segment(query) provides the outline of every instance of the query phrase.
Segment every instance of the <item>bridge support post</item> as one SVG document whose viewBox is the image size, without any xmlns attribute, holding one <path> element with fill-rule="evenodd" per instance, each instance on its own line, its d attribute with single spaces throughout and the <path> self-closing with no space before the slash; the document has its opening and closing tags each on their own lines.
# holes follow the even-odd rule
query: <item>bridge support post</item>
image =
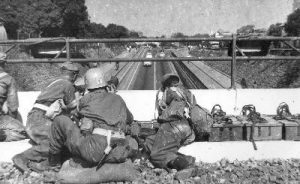
<svg viewBox="0 0 300 184">
<path fill-rule="evenodd" d="M 231 68 L 231 89 L 235 89 L 236 87 L 235 83 L 236 77 L 236 72 L 237 74 L 236 69 L 236 41 L 237 37 L 236 34 L 233 34 L 232 37 L 232 53 Z"/>
<path fill-rule="evenodd" d="M 66 38 L 66 51 L 67 61 L 70 62 L 70 45 L 69 38 Z"/>
</svg>

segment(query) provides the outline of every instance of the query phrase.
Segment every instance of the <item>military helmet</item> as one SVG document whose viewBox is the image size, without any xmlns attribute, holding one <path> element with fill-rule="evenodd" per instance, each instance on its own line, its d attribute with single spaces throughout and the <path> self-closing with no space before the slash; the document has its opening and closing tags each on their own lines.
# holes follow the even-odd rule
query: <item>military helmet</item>
<svg viewBox="0 0 300 184">
<path fill-rule="evenodd" d="M 178 75 L 174 73 L 169 73 L 167 74 L 166 74 L 162 77 L 161 84 L 166 87 L 167 86 L 169 86 L 173 80 L 174 81 L 175 81 L 179 83 L 180 81 L 180 79 Z"/>
<path fill-rule="evenodd" d="M 6 62 L 7 55 L 5 54 L 7 53 L 1 52 L 0 53 L 0 63 L 2 63 Z"/>
<path fill-rule="evenodd" d="M 84 77 L 85 85 L 87 89 L 94 89 L 107 86 L 107 82 L 110 80 L 111 76 L 112 75 L 108 75 L 110 74 L 106 72 L 101 68 L 90 68 L 86 73 Z"/>
<path fill-rule="evenodd" d="M 77 72 L 79 72 L 79 68 L 76 66 L 77 65 L 71 62 L 67 61 L 68 62 L 64 62 L 64 63 L 60 65 L 61 69 L 66 70 Z"/>
</svg>

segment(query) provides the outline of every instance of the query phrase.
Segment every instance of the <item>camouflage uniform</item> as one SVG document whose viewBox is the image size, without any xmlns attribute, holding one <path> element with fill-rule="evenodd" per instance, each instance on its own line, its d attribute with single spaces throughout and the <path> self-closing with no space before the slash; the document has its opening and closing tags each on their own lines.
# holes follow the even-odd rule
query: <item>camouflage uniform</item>
<svg viewBox="0 0 300 184">
<path fill-rule="evenodd" d="M 76 107 L 74 103 L 75 101 L 75 89 L 72 83 L 68 80 L 62 77 L 60 77 L 52 82 L 49 86 L 45 88 L 37 98 L 35 103 L 42 104 L 46 106 L 50 106 L 54 102 L 59 99 L 63 99 L 66 106 L 70 106 Z M 31 139 L 35 144 L 39 144 L 43 141 L 48 140 L 49 131 L 52 123 L 52 120 L 45 116 L 45 111 L 41 109 L 33 107 L 33 109 L 29 112 L 26 125 L 26 130 L 28 134 Z"/>
<path fill-rule="evenodd" d="M 0 67 L 0 122 L 0 129 L 4 131 L 4 136 L 1 141 L 15 141 L 27 138 L 24 127 L 18 116 L 18 110 L 19 104 L 17 90 L 16 83 L 13 77 L 6 73 L 2 67 Z M 6 56 L 6 54 L 2 53 L 0 53 L 0 60 L 1 64 L 4 64 Z"/>
<path fill-rule="evenodd" d="M 89 133 L 83 134 L 79 127 L 68 117 L 63 115 L 56 117 L 51 127 L 50 140 L 50 153 L 53 155 L 59 155 L 65 146 L 73 156 L 78 157 L 88 162 L 92 166 L 98 163 L 104 156 L 104 151 L 107 146 L 107 137 L 100 134 L 94 133 L 95 129 L 107 130 L 111 130 L 114 132 L 124 132 L 127 125 L 133 121 L 133 117 L 122 98 L 118 95 L 99 89 L 90 92 L 81 98 L 79 108 L 79 114 L 82 120 L 87 119 L 91 124 L 89 128 Z M 113 148 L 105 158 L 104 162 L 117 163 L 124 162 L 130 153 L 130 148 L 127 139 L 114 137 L 112 135 L 110 146 Z"/>
<path fill-rule="evenodd" d="M 195 160 L 191 157 L 183 155 L 178 153 L 179 148 L 182 146 L 190 143 L 194 140 L 195 136 L 193 131 L 189 124 L 188 120 L 185 118 L 179 118 L 171 119 L 168 121 L 161 121 L 162 110 L 162 106 L 166 106 L 170 105 L 173 100 L 179 101 L 183 101 L 183 96 L 188 103 L 192 104 L 196 103 L 194 95 L 192 95 L 190 91 L 181 86 L 177 86 L 177 90 L 180 91 L 180 95 L 166 86 L 164 86 L 166 80 L 167 80 L 171 77 L 167 75 L 162 82 L 163 85 L 158 94 L 163 92 L 163 99 L 157 99 L 156 104 L 158 112 L 158 121 L 161 125 L 156 135 L 148 137 L 146 140 L 145 146 L 150 154 L 150 159 L 154 166 L 161 168 L 174 168 L 180 170 L 187 166 L 187 164 L 191 164 Z M 170 164 L 177 159 L 181 160 L 183 159 L 188 162 L 185 164 L 181 164 L 181 166 L 174 166 Z"/>
<path fill-rule="evenodd" d="M 30 139 L 30 143 L 32 144 L 32 147 L 19 154 L 15 155 L 13 159 L 14 164 L 21 170 L 27 170 L 27 163 L 30 161 L 41 162 L 47 160 L 49 152 L 49 139 L 50 127 L 52 123 L 52 119 L 46 116 L 46 110 L 42 108 L 36 107 L 35 104 L 42 106 L 48 107 L 58 99 L 62 99 L 65 106 L 65 111 L 76 108 L 75 88 L 72 83 L 74 79 L 67 75 L 63 75 L 52 82 L 43 90 L 37 98 L 34 105 L 32 109 L 28 114 L 26 126 L 26 131 Z M 73 77 L 78 73 L 78 69 L 76 65 L 66 62 L 60 67 L 64 70 L 69 72 L 73 72 Z"/>
</svg>

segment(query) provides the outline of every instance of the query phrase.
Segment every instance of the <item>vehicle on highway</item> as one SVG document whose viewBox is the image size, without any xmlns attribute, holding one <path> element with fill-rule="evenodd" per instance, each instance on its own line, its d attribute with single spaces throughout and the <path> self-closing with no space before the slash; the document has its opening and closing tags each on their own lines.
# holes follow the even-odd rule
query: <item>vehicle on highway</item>
<svg viewBox="0 0 300 184">
<path fill-rule="evenodd" d="M 161 58 L 165 57 L 165 53 L 164 52 L 160 52 L 159 55 L 159 57 L 163 57 Z"/>
<path fill-rule="evenodd" d="M 150 61 L 144 61 L 143 66 L 152 66 L 152 62 Z M 152 53 L 149 52 L 147 53 L 145 58 L 153 58 Z"/>
</svg>

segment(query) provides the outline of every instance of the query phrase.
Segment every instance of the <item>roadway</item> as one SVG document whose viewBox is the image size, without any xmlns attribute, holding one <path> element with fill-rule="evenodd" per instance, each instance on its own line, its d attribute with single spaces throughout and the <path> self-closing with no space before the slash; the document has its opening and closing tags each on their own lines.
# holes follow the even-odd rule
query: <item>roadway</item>
<svg viewBox="0 0 300 184">
<path fill-rule="evenodd" d="M 176 73 L 180 78 L 182 83 L 186 88 L 191 89 L 224 88 L 230 88 L 230 77 L 225 75 L 214 69 L 201 63 L 197 62 L 187 62 L 183 61 L 173 62 L 162 61 L 160 62 L 154 62 L 149 66 L 145 66 L 143 62 L 132 62 L 122 63 L 119 70 L 117 71 L 117 75 L 120 80 L 119 90 L 157 90 L 160 86 L 160 82 L 163 76 L 168 73 Z M 151 50 L 146 47 L 142 47 L 130 54 L 129 58 L 145 58 L 148 52 L 152 52 L 152 58 L 158 57 L 159 54 L 155 54 L 155 50 Z M 165 57 L 177 57 L 178 54 L 181 58 L 182 53 L 178 51 L 165 50 Z M 239 84 L 237 84 L 237 85 L 239 89 Z"/>
<path fill-rule="evenodd" d="M 138 62 L 134 63 L 132 62 L 128 62 L 121 68 L 118 74 L 118 78 L 119 77 L 121 82 L 120 83 L 119 89 L 122 90 L 155 90 L 159 88 L 160 86 L 160 82 L 162 78 L 163 75 L 173 72 L 173 73 L 177 73 L 174 66 L 171 62 L 152 62 L 152 65 L 148 66 L 144 66 L 143 62 Z M 150 52 L 148 48 L 140 48 L 135 54 L 132 58 L 143 58 L 146 56 L 147 52 Z"/>
<path fill-rule="evenodd" d="M 162 76 L 166 74 L 167 73 L 171 73 L 172 71 L 171 67 L 171 63 L 167 62 L 154 62 L 153 61 L 152 66 L 143 66 L 143 63 L 139 63 L 139 67 L 137 69 L 136 79 L 134 82 L 132 89 L 135 90 L 155 90 L 159 88 L 160 86 L 160 82 L 162 78 Z"/>
</svg>

